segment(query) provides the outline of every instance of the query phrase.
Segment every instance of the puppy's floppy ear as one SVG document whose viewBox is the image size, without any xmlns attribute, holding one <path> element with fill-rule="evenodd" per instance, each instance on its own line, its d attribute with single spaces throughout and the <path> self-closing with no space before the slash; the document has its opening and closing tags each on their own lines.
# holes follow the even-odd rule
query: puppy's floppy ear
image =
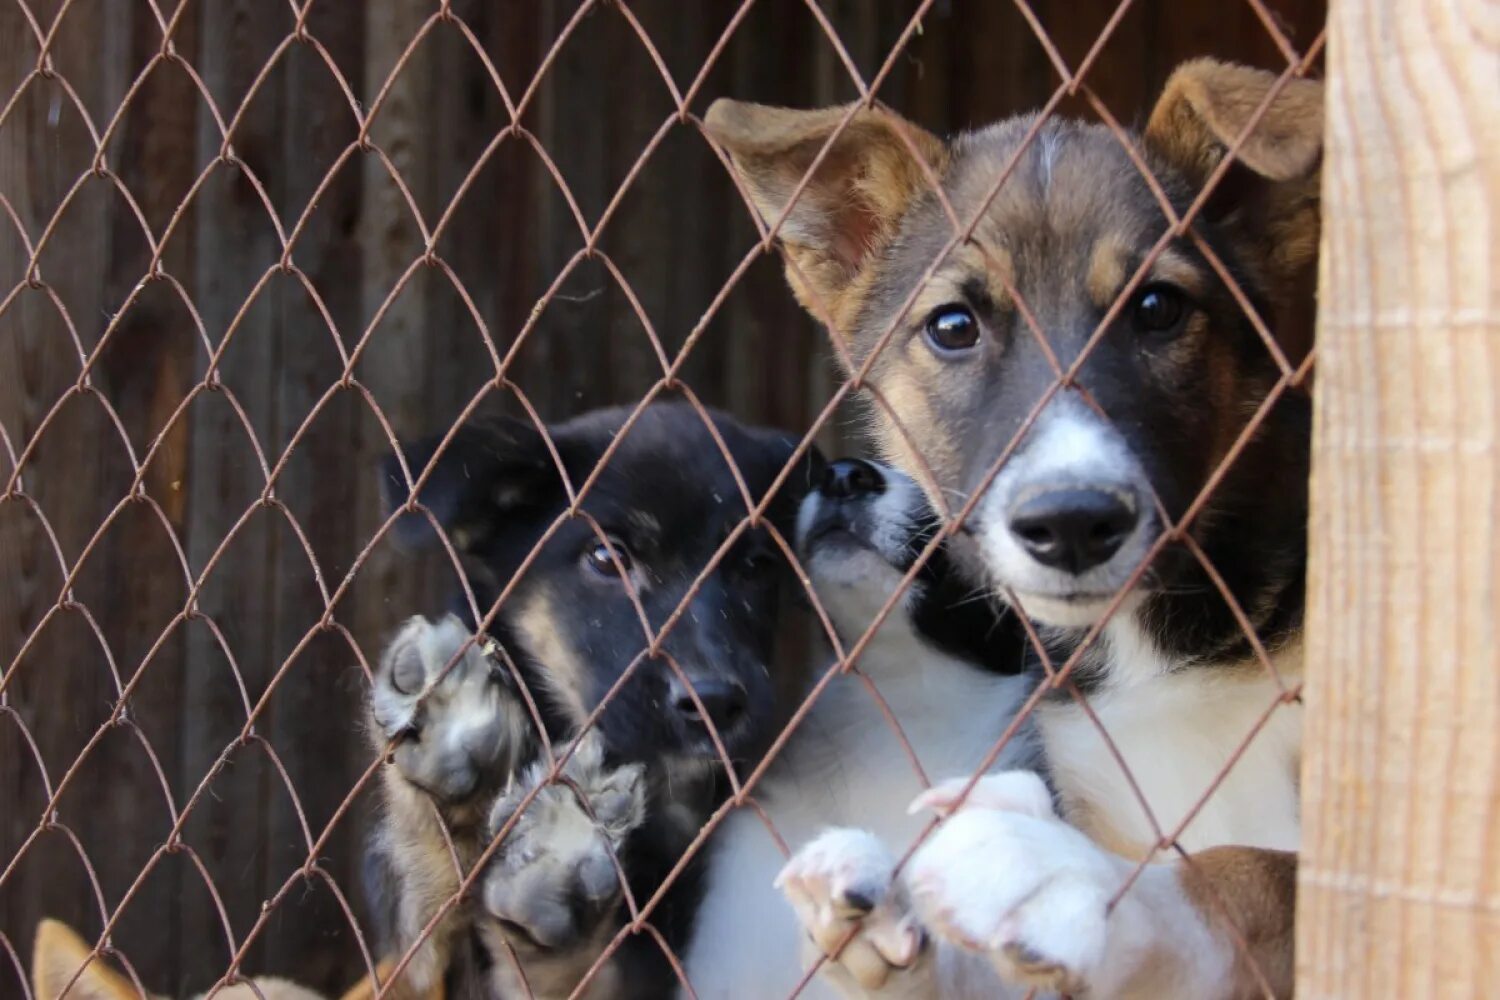
<svg viewBox="0 0 1500 1000">
<path fill-rule="evenodd" d="M 556 464 L 539 431 L 527 421 L 501 418 L 463 424 L 443 448 L 443 434 L 401 447 L 414 484 L 426 474 L 417 500 L 427 508 L 460 552 L 483 540 L 503 517 L 547 501 L 562 486 Z M 395 454 L 387 454 L 381 462 L 380 478 L 387 510 L 394 510 L 408 503 L 409 485 Z M 435 542 L 428 519 L 416 512 L 397 521 L 397 536 L 409 545 Z"/>
<path fill-rule="evenodd" d="M 788 267 L 788 278 L 805 307 L 844 332 L 852 297 L 844 295 L 870 257 L 887 243 L 913 200 L 932 188 L 927 175 L 940 176 L 947 161 L 947 148 L 941 140 L 884 108 L 860 108 L 850 113 L 850 106 L 811 110 L 796 110 L 721 99 L 709 108 L 704 123 L 711 137 L 725 148 L 753 204 L 769 225 L 779 218 L 825 145 L 832 144 L 778 231 L 795 269 Z"/>
<path fill-rule="evenodd" d="M 39 1000 L 56 1000 L 71 983 L 67 996 L 68 1000 L 141 1000 L 142 995 L 130 979 L 109 967 L 99 958 L 90 959 L 92 949 L 70 927 L 58 920 L 44 919 L 38 925 L 33 953 L 32 975 L 34 996 Z"/>
<path fill-rule="evenodd" d="M 1148 141 L 1197 183 L 1202 183 L 1218 165 L 1230 146 L 1246 132 L 1257 110 L 1276 86 L 1277 76 L 1262 70 L 1204 58 L 1183 63 L 1174 71 L 1152 113 L 1145 134 Z M 1293 78 L 1285 82 L 1236 152 L 1237 161 L 1269 181 L 1289 181 L 1315 173 L 1321 157 L 1323 130 L 1323 88 L 1319 82 Z"/>
<path fill-rule="evenodd" d="M 1292 78 L 1281 84 L 1271 72 L 1200 58 L 1180 65 L 1169 79 L 1144 131 L 1144 141 L 1198 188 L 1218 168 L 1232 144 L 1239 142 L 1234 165 L 1219 183 L 1205 208 L 1210 219 L 1235 229 L 1256 242 L 1256 258 L 1270 267 L 1266 277 L 1273 283 L 1291 281 L 1295 271 L 1314 260 L 1319 236 L 1319 175 L 1323 137 L 1323 88 L 1321 82 Z"/>
</svg>

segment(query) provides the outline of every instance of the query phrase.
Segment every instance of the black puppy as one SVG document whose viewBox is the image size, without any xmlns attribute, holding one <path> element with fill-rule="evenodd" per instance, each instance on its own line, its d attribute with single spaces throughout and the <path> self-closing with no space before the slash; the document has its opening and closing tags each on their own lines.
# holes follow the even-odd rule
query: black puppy
<svg viewBox="0 0 1500 1000">
<path fill-rule="evenodd" d="M 723 450 L 730 454 L 753 503 L 759 503 L 793 455 L 795 440 L 712 414 L 717 441 L 697 411 L 683 404 L 650 405 L 617 442 L 629 410 L 601 410 L 549 428 L 547 438 L 526 422 L 504 421 L 464 425 L 439 453 L 440 438 L 403 449 L 413 482 L 427 474 L 417 496 L 458 554 L 481 615 L 510 587 L 486 633 L 478 638 L 467 599 L 443 622 L 411 619 L 382 656 L 371 698 L 372 739 L 380 748 L 395 739 L 394 766 L 383 771 L 387 810 L 370 848 L 375 899 L 388 900 L 396 951 L 409 948 L 459 887 L 454 855 L 466 873 L 494 836 L 513 823 L 479 881 L 478 912 L 449 909 L 415 955 L 407 976 L 419 990 L 476 960 L 480 992 L 490 995 L 570 995 L 624 921 L 617 858 L 638 901 L 650 897 L 727 789 L 718 747 L 736 761 L 756 759 L 777 722 L 772 662 L 780 607 L 795 585 L 789 566 L 764 525 L 742 530 L 710 573 L 703 569 L 749 513 Z M 640 934 L 629 938 L 590 982 L 587 995 L 656 997 L 670 993 L 673 976 L 658 944 Z M 699 890 L 689 869 L 653 912 L 652 923 L 673 946 L 681 942 Z M 765 519 L 790 540 L 800 499 L 821 460 L 812 453 L 769 505 Z M 603 702 L 596 721 L 564 766 L 568 784 L 543 785 L 553 762 Z M 406 504 L 411 485 L 393 455 L 383 473 L 392 506 Z M 415 513 L 401 529 L 409 539 L 437 540 L 426 517 Z M 615 450 L 571 518 L 572 499 L 612 445 Z M 652 657 L 649 641 L 690 598 Z"/>
</svg>

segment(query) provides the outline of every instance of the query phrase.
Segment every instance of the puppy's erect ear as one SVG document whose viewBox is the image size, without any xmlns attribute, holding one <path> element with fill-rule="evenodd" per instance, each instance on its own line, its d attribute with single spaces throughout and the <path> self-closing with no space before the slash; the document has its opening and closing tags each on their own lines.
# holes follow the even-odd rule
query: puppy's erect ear
<svg viewBox="0 0 1500 1000">
<path fill-rule="evenodd" d="M 143 995 L 129 978 L 109 967 L 99 958 L 90 959 L 92 948 L 65 924 L 58 920 L 44 919 L 38 925 L 33 954 L 32 978 L 35 1000 L 56 1000 L 72 982 L 66 996 L 69 1000 L 142 1000 Z M 148 995 L 145 1000 L 155 1000 Z"/>
<path fill-rule="evenodd" d="M 845 294 L 873 253 L 885 245 L 913 200 L 932 188 L 927 175 L 940 176 L 948 156 L 943 141 L 883 108 L 836 107 L 817 110 L 793 110 L 722 99 L 710 106 L 704 122 L 710 135 L 726 149 L 754 206 L 770 225 L 779 219 L 819 154 L 830 145 L 811 180 L 802 189 L 778 232 L 795 267 L 788 267 L 788 277 L 804 306 L 845 333 L 853 298 Z"/>
<path fill-rule="evenodd" d="M 1296 270 L 1314 260 L 1319 236 L 1319 175 L 1323 136 L 1323 88 L 1320 82 L 1293 78 L 1279 85 L 1277 76 L 1265 71 L 1204 58 L 1182 64 L 1173 72 L 1144 132 L 1145 142 L 1197 186 L 1207 181 L 1236 142 L 1235 164 L 1220 181 L 1206 208 L 1208 216 L 1258 242 L 1256 257 L 1271 268 L 1266 277 L 1274 283 L 1291 281 Z"/>
<path fill-rule="evenodd" d="M 548 501 L 562 485 L 557 466 L 539 431 L 526 420 L 493 419 L 463 424 L 439 452 L 445 436 L 436 436 L 401 447 L 414 484 L 427 472 L 417 497 L 449 535 L 456 549 L 465 551 L 484 539 L 504 517 Z M 393 510 L 407 503 L 409 486 L 394 453 L 382 459 L 380 477 L 387 510 Z M 397 536 L 410 545 L 435 541 L 428 520 L 418 513 L 397 521 Z"/>
</svg>

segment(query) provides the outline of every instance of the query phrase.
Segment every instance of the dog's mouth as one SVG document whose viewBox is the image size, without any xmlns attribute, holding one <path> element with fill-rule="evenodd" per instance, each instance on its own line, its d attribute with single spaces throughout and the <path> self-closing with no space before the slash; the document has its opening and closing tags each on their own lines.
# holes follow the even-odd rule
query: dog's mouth
<svg viewBox="0 0 1500 1000">
<path fill-rule="evenodd" d="M 1038 624 L 1065 629 L 1089 629 L 1106 622 L 1130 616 L 1152 590 L 1142 582 L 1130 587 L 1123 594 L 1120 588 L 1041 589 L 1016 589 L 1008 591 L 1019 611 Z"/>
<path fill-rule="evenodd" d="M 1028 581 L 1029 585 L 1012 585 L 1011 589 L 1021 601 L 1044 601 L 1078 608 L 1091 607 L 1103 609 L 1113 604 L 1134 600 L 1168 589 L 1167 567 L 1161 565 L 1164 560 L 1161 555 L 1154 562 L 1143 570 L 1133 565 L 1121 567 L 1117 572 L 1106 574 L 1091 574 L 1095 579 L 1068 579 L 1045 581 Z"/>
<path fill-rule="evenodd" d="M 882 565 L 902 574 L 908 569 L 912 560 L 924 547 L 925 540 L 915 537 L 903 545 L 901 551 L 893 553 L 887 547 L 847 521 L 831 519 L 806 531 L 799 541 L 799 557 L 818 576 L 816 563 L 821 561 L 830 569 L 844 567 L 861 578 L 879 574 Z"/>
<path fill-rule="evenodd" d="M 806 532 L 799 546 L 804 556 L 812 556 L 825 549 L 847 549 L 851 548 L 875 552 L 874 546 L 865 538 L 858 533 L 844 520 L 829 518 L 815 525 Z"/>
<path fill-rule="evenodd" d="M 1063 628 L 1089 628 L 1104 618 L 1115 597 L 1113 592 L 1093 591 L 1047 592 L 1012 590 L 1019 611 L 1038 624 Z"/>
<path fill-rule="evenodd" d="M 1074 606 L 1103 604 L 1112 600 L 1118 592 L 1112 591 L 1079 590 L 1056 593 L 1024 593 L 1020 595 L 1023 600 L 1027 597 L 1056 601 Z"/>
<path fill-rule="evenodd" d="M 748 719 L 743 718 L 728 725 L 719 725 L 714 729 L 718 737 L 717 742 L 705 723 L 697 719 L 688 719 L 685 715 L 684 720 L 693 725 L 693 731 L 680 736 L 676 742 L 675 754 L 683 760 L 697 762 L 707 765 L 722 765 L 726 754 L 730 761 L 736 763 L 744 759 L 748 754 L 752 726 Z"/>
</svg>

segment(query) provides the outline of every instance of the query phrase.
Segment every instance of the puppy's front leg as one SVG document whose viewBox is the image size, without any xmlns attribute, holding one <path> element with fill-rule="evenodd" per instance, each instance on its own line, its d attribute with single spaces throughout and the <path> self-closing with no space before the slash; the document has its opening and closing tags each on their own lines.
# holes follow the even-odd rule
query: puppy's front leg
<svg viewBox="0 0 1500 1000">
<path fill-rule="evenodd" d="M 1010 991 L 986 958 L 930 935 L 913 908 L 904 877 L 895 873 L 895 858 L 871 833 L 861 830 L 834 827 L 796 852 L 776 880 L 808 934 L 805 951 L 807 965 L 822 959 L 821 976 L 848 1000 L 1019 1000 L 1024 991 Z"/>
<path fill-rule="evenodd" d="M 487 824 L 490 839 L 505 833 L 483 875 L 481 901 L 486 917 L 478 925 L 495 964 L 493 974 L 495 994 L 546 998 L 571 996 L 622 924 L 622 868 L 627 838 L 645 822 L 647 803 L 646 773 L 642 764 L 607 764 L 601 740 L 592 732 L 582 737 L 561 771 L 563 781 L 545 784 L 549 769 L 543 760 L 530 765 L 494 804 Z M 641 996 L 637 984 L 623 983 L 612 963 L 591 978 L 585 997 Z"/>
<path fill-rule="evenodd" d="M 393 766 L 381 770 L 385 810 L 370 847 L 375 877 L 392 883 L 385 892 L 394 924 L 386 948 L 399 953 L 411 947 L 443 906 L 453 897 L 482 847 L 483 823 L 489 806 L 519 760 L 530 751 L 531 733 L 524 709 L 495 665 L 455 617 L 434 624 L 419 616 L 408 621 L 381 656 L 370 697 L 370 736 L 378 752 L 393 744 Z M 418 948 L 403 975 L 411 990 L 429 990 L 448 967 L 453 939 L 465 924 L 459 908 L 451 908 Z"/>
<path fill-rule="evenodd" d="M 1026 772 L 1009 772 L 981 778 L 966 803 L 939 828 L 912 860 L 910 882 L 916 909 L 938 937 L 987 955 L 1007 982 L 1091 997 L 1227 1000 L 1265 995 L 1249 964 L 1253 960 L 1276 996 L 1290 996 L 1295 858 L 1283 852 L 1221 847 L 1194 855 L 1192 861 L 1148 865 L 1111 910 L 1110 903 L 1136 871 L 1136 864 L 1106 851 L 1054 815 L 1041 780 Z M 942 808 L 964 780 L 929 792 L 920 802 Z M 1249 945 L 1249 959 L 1241 953 L 1223 917 L 1232 919 Z"/>
</svg>

